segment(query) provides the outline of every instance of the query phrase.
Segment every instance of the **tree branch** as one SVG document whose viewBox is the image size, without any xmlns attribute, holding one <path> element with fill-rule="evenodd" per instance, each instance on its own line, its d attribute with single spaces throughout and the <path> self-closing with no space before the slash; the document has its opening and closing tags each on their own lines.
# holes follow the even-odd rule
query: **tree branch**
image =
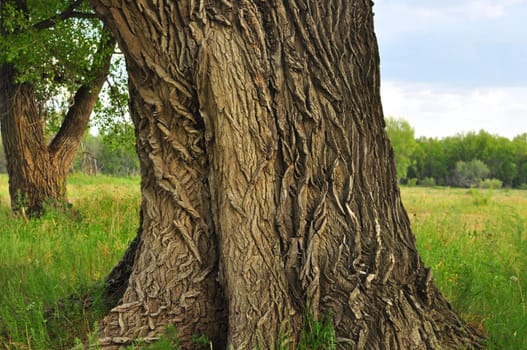
<svg viewBox="0 0 527 350">
<path fill-rule="evenodd" d="M 72 18 L 90 19 L 94 19 L 99 17 L 94 13 L 85 12 L 81 12 L 73 11 L 71 16 L 69 17 Z"/>
<path fill-rule="evenodd" d="M 77 147 L 76 146 L 82 138 L 100 91 L 109 73 L 113 48 L 116 44 L 115 40 L 106 29 L 101 38 L 99 49 L 96 55 L 103 55 L 102 65 L 93 64 L 92 70 L 94 78 L 90 81 L 82 85 L 77 91 L 74 97 L 74 103 L 69 109 L 59 131 L 50 144 L 49 149 L 54 158 L 66 164 L 71 164 L 75 155 Z"/>
<path fill-rule="evenodd" d="M 52 27 L 55 23 L 74 17 L 76 17 L 82 13 L 74 11 L 82 4 L 84 0 L 75 0 L 61 13 L 49 18 L 35 24 L 33 28 L 37 30 L 41 30 L 46 29 Z M 84 17 L 78 17 L 81 18 L 86 18 Z M 94 17 L 89 17 L 92 18 Z"/>
</svg>

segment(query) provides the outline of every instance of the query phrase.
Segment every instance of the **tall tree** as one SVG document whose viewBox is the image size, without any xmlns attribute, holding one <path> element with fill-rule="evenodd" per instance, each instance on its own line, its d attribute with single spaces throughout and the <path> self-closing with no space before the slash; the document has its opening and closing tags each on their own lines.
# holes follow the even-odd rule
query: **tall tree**
<svg viewBox="0 0 527 350">
<path fill-rule="evenodd" d="M 340 348 L 441 349 L 481 348 L 480 338 L 455 313 L 433 283 L 432 274 L 419 258 L 408 218 L 401 202 L 391 146 L 385 133 L 379 88 L 379 55 L 373 28 L 372 2 L 361 0 L 340 1 L 258 0 L 220 1 L 150 1 L 88 0 L 116 36 L 126 58 L 130 77 L 131 111 L 135 125 L 142 177 L 142 234 L 128 284 L 119 305 L 112 309 L 101 324 L 102 344 L 110 348 L 137 338 L 151 339 L 168 325 L 177 327 L 184 349 L 192 349 L 191 334 L 206 333 L 219 348 L 251 349 L 257 346 L 271 350 L 286 339 L 292 349 L 298 340 L 305 311 L 317 318 L 331 312 Z"/>
<path fill-rule="evenodd" d="M 386 120 L 386 130 L 394 150 L 394 154 L 398 179 L 404 179 L 407 177 L 408 169 L 412 164 L 413 154 L 416 151 L 417 143 L 414 135 L 415 131 L 407 120 L 388 117 Z"/>
<path fill-rule="evenodd" d="M 524 133 L 517 136 L 513 139 L 513 142 L 515 150 L 515 157 L 518 171 L 517 176 L 514 181 L 515 181 L 514 185 L 517 186 L 522 185 L 527 187 L 527 133 Z"/>
<path fill-rule="evenodd" d="M 115 42 L 109 32 L 98 29 L 96 25 L 83 23 L 79 18 L 93 18 L 94 14 L 80 12 L 83 1 L 52 1 L 46 2 L 22 1 L 1 1 L 0 44 L 0 115 L 1 129 L 9 177 L 9 189 L 13 211 L 26 210 L 31 215 L 40 213 L 46 201 L 61 202 L 65 200 L 66 190 L 66 178 L 102 87 L 108 74 Z M 50 116 L 55 116 L 57 107 L 45 103 L 52 95 L 67 96 L 71 91 L 72 97 L 70 104 L 56 131 L 49 140 L 45 128 Z"/>
</svg>

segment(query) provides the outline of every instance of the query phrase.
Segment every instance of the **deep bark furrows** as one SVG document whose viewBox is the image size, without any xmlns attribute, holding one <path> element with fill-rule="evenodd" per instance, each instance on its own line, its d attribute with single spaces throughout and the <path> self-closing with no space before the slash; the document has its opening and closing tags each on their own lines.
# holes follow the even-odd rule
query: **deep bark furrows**
<svg viewBox="0 0 527 350">
<path fill-rule="evenodd" d="M 106 318 L 104 332 L 109 341 L 155 334 L 165 324 L 174 323 L 183 336 L 184 348 L 192 348 L 188 339 L 191 329 L 217 335 L 225 330 L 213 325 L 228 322 L 228 343 L 236 349 L 274 348 L 284 334 L 289 334 L 292 348 L 298 339 L 302 313 L 307 310 L 316 317 L 332 312 L 340 348 L 401 349 L 479 347 L 477 336 L 455 314 L 434 285 L 429 272 L 419 258 L 407 216 L 401 204 L 392 151 L 385 133 L 379 89 L 379 61 L 370 0 L 286 1 L 158 1 L 155 6 L 147 0 L 131 2 L 89 0 L 117 35 L 129 62 L 129 71 L 134 92 L 135 116 L 143 179 L 143 238 L 128 289 L 121 304 Z M 226 310 L 222 314 L 223 292 Z"/>
<path fill-rule="evenodd" d="M 204 137 L 203 124 L 196 102 L 195 87 L 191 85 L 197 45 L 188 21 L 195 15 L 189 4 L 184 2 L 159 1 L 154 9 L 143 0 L 107 9 L 115 22 L 108 22 L 111 27 L 119 26 L 121 30 L 117 37 L 127 57 L 130 81 L 132 115 L 135 125 L 142 177 L 142 205 L 143 219 L 141 240 L 127 288 L 121 301 L 103 321 L 102 343 L 110 346 L 140 338 L 149 339 L 162 332 L 166 326 L 176 326 L 184 348 L 192 348 L 191 337 L 196 334 L 207 334 L 219 348 L 225 343 L 226 325 L 222 293 L 217 281 L 218 252 L 211 213 L 208 182 L 207 157 L 204 151 Z"/>
<path fill-rule="evenodd" d="M 369 6 L 356 2 L 327 1 L 342 13 L 340 21 L 347 26 L 338 28 L 337 33 L 345 33 L 350 26 L 349 34 L 340 38 L 327 36 L 330 31 L 321 8 L 307 7 L 303 16 L 298 15 L 299 3 L 288 1 L 284 5 L 291 10 L 286 18 L 281 18 L 282 37 L 295 40 L 285 47 L 284 82 L 280 73 L 275 75 L 277 90 L 285 93 L 276 95 L 273 107 L 279 110 L 281 140 L 295 140 L 288 145 L 282 145 L 282 158 L 297 169 L 296 180 L 289 191 L 291 207 L 289 212 L 295 212 L 297 235 L 291 242 L 300 241 L 292 252 L 300 256 L 301 264 L 295 274 L 300 277 L 308 303 L 314 315 L 332 310 L 340 344 L 372 348 L 392 343 L 394 348 L 434 348 L 438 346 L 458 348 L 467 333 L 458 326 L 462 323 L 427 278 L 428 273 L 417 256 L 414 240 L 406 214 L 401 206 L 391 151 L 383 126 L 379 91 L 378 58 Z M 300 61 L 293 57 L 305 57 L 301 68 L 290 63 Z M 437 325 L 443 323 L 459 325 L 445 330 Z M 328 49 L 321 43 L 332 43 Z"/>
<path fill-rule="evenodd" d="M 216 281 L 217 271 L 217 256 L 216 239 L 212 235 L 206 191 L 203 187 L 207 185 L 203 154 L 197 139 L 200 135 L 189 118 L 169 109 L 153 116 L 149 105 L 137 95 L 134 83 L 131 83 L 132 101 L 131 110 L 137 128 L 138 148 L 143 180 L 141 185 L 143 198 L 142 205 L 143 217 L 141 243 L 136 254 L 133 271 L 128 282 L 128 287 L 120 304 L 112 310 L 103 323 L 103 334 L 108 336 L 100 341 L 107 345 L 126 343 L 138 338 L 150 339 L 163 332 L 166 326 L 176 326 L 184 348 L 191 348 L 190 337 L 196 334 L 206 334 L 217 344 L 222 345 L 227 326 L 223 319 L 223 300 Z M 181 140 L 187 140 L 186 144 L 180 144 Z"/>
<path fill-rule="evenodd" d="M 276 176 L 274 166 L 277 147 L 277 136 L 269 99 L 269 93 L 263 84 L 264 78 L 258 65 L 248 68 L 252 56 L 242 36 L 235 36 L 228 30 L 218 30 L 207 37 L 203 47 L 203 55 L 199 61 L 209 63 L 201 69 L 206 71 L 199 90 L 202 113 L 206 115 L 205 126 L 211 133 L 208 145 L 210 163 L 209 178 L 215 228 L 220 240 L 221 272 L 228 302 L 229 328 L 229 343 L 236 349 L 248 349 L 257 344 L 268 349 L 275 348 L 278 334 L 285 334 L 292 328 L 298 328 L 300 314 L 291 306 L 285 274 L 281 266 L 280 238 L 274 228 Z M 255 13 L 245 13 L 246 17 L 250 19 Z M 251 26 L 253 33 L 258 31 L 258 27 Z"/>
</svg>

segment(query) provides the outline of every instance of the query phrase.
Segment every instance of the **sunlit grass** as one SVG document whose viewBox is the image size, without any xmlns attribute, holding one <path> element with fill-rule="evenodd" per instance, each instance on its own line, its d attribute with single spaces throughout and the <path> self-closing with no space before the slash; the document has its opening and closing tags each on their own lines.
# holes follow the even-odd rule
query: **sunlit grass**
<svg viewBox="0 0 527 350">
<path fill-rule="evenodd" d="M 101 308 L 91 307 L 97 304 L 97 293 L 93 286 L 104 277 L 116 263 L 135 234 L 138 224 L 139 196 L 139 182 L 137 178 L 120 182 L 108 177 L 92 177 L 72 176 L 69 187 L 69 197 L 74 206 L 72 211 L 50 210 L 41 218 L 27 222 L 23 217 L 15 217 L 10 213 L 6 175 L 0 177 L 0 221 L 2 229 L 0 236 L 0 348 L 13 349 L 49 349 L 70 348 L 75 338 L 89 331 Z"/>
</svg>

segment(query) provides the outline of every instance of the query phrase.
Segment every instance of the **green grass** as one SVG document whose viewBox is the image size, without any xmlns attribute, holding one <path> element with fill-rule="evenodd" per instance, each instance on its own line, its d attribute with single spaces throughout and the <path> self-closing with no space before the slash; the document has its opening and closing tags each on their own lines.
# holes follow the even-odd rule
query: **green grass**
<svg viewBox="0 0 527 350">
<path fill-rule="evenodd" d="M 527 192 L 518 190 L 477 190 L 434 188 L 408 188 L 402 188 L 403 201 L 411 219 L 420 254 L 427 265 L 432 267 L 435 280 L 454 307 L 468 321 L 488 337 L 488 349 L 527 349 Z"/>
<path fill-rule="evenodd" d="M 95 321 L 105 313 L 105 308 L 98 296 L 97 282 L 102 280 L 119 259 L 136 232 L 140 199 L 139 178 L 91 177 L 74 175 L 69 178 L 68 194 L 75 210 L 71 212 L 52 210 L 39 219 L 28 222 L 22 217 L 14 217 L 10 214 L 6 175 L 0 175 L 0 307 L 0 349 L 70 349 L 77 338 L 85 341 L 88 333 L 94 333 Z M 475 327 L 488 336 L 488 349 L 527 349 L 527 191 L 503 190 L 474 190 L 406 187 L 402 189 L 403 200 L 410 216 L 421 255 L 427 265 L 432 267 L 436 281 L 456 309 Z M 325 323 L 308 324 L 311 334 L 304 334 L 307 344 L 322 340 L 331 345 L 333 334 Z M 177 339 L 165 336 L 164 341 L 176 346 Z M 319 333 L 323 335 L 315 340 L 309 338 Z"/>
<path fill-rule="evenodd" d="M 23 217 L 13 217 L 10 211 L 6 175 L 1 175 L 0 180 L 0 288 L 0 349 L 66 349 L 72 346 L 74 339 L 83 337 L 92 330 L 93 322 L 100 317 L 104 309 L 97 297 L 96 282 L 102 280 L 119 259 L 137 230 L 139 202 L 139 179 L 118 179 L 100 176 L 95 177 L 71 176 L 68 188 L 70 200 L 76 209 L 70 213 L 51 209 L 41 218 L 27 222 Z"/>
</svg>

